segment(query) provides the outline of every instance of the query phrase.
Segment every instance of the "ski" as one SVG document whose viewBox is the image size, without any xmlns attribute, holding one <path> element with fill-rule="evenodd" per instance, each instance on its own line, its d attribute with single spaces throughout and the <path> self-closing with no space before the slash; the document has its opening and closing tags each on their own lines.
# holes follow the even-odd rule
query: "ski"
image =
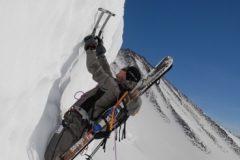
<svg viewBox="0 0 240 160">
<path fill-rule="evenodd" d="M 103 24 L 98 34 L 98 37 L 100 37 L 105 27 L 111 16 L 115 16 L 115 14 L 108 10 L 101 8 L 97 9 L 100 11 L 101 11 L 101 12 L 95 25 L 92 33 L 92 36 L 95 36 L 96 32 L 96 31 L 99 26 L 98 26 L 102 18 L 104 13 L 107 14 L 108 14 L 108 15 Z"/>
<path fill-rule="evenodd" d="M 61 156 L 57 157 L 56 160 L 71 160 L 73 159 L 80 153 L 93 141 L 94 137 L 93 133 L 91 132 L 93 131 L 88 131 L 90 132 L 85 133 L 83 137 L 78 141 L 66 152 Z"/>
</svg>

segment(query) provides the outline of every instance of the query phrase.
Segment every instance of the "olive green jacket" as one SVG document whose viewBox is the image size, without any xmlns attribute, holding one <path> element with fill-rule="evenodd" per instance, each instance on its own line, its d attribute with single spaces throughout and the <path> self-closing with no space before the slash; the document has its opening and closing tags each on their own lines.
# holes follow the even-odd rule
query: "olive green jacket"
<svg viewBox="0 0 240 160">
<path fill-rule="evenodd" d="M 119 98 L 120 90 L 117 81 L 126 85 L 128 90 L 132 89 L 136 86 L 137 82 L 113 78 L 113 76 L 111 72 L 109 64 L 104 54 L 99 56 L 96 56 L 96 52 L 93 50 L 87 50 L 86 52 L 87 54 L 86 63 L 88 71 L 92 74 L 92 76 L 93 80 L 97 82 L 99 84 L 97 86 L 83 95 L 76 103 L 76 105 L 86 109 L 88 113 L 91 113 L 91 108 L 87 109 L 86 108 L 91 106 L 82 106 L 85 105 L 89 105 L 89 103 L 85 103 L 89 98 L 97 94 L 97 92 L 100 88 L 102 92 L 101 96 L 92 99 L 90 103 L 94 103 L 94 114 L 93 118 L 95 119 L 107 109 L 113 106 L 117 101 L 120 97 Z"/>
</svg>

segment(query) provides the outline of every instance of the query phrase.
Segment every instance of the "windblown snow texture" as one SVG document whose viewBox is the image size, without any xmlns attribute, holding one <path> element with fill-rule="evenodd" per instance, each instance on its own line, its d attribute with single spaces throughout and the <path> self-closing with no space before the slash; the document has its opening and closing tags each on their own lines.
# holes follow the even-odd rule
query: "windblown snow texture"
<svg viewBox="0 0 240 160">
<path fill-rule="evenodd" d="M 95 23 L 99 15 L 98 8 L 102 7 L 114 12 L 116 16 L 111 18 L 105 28 L 107 30 L 103 32 L 105 47 L 110 54 L 106 54 L 109 61 L 112 62 L 116 56 L 122 43 L 123 24 L 124 4 L 124 0 L 56 0 L 45 1 L 23 0 L 16 1 L 10 0 L 8 1 L 0 1 L 0 41 L 1 45 L 0 50 L 0 71 L 1 75 L 0 94 L 0 147 L 1 159 L 6 160 L 14 160 L 18 159 L 25 160 L 43 160 L 46 147 L 55 129 L 57 129 L 63 114 L 76 101 L 73 97 L 77 91 L 81 91 L 85 92 L 96 85 L 86 67 L 86 54 L 83 46 L 83 41 L 84 37 L 91 34 Z M 77 97 L 82 96 L 77 93 Z M 107 17 L 105 14 L 103 18 Z"/>
<path fill-rule="evenodd" d="M 145 59 L 129 50 L 119 50 L 122 44 L 124 6 L 125 0 L 58 0 L 44 1 L 22 0 L 15 1 L 9 0 L 0 2 L 0 40 L 1 44 L 0 51 L 0 71 L 1 75 L 0 92 L 0 141 L 1 159 L 6 160 L 43 160 L 46 147 L 51 137 L 61 120 L 63 113 L 75 102 L 74 95 L 77 91 L 87 91 L 96 85 L 86 68 L 86 54 L 83 47 L 83 39 L 92 32 L 93 27 L 99 14 L 97 10 L 100 6 L 113 12 L 117 15 L 110 19 L 103 33 L 105 46 L 107 51 L 106 55 L 110 63 L 117 57 L 112 66 L 112 72 L 118 72 L 121 67 L 128 65 L 137 65 L 142 71 L 143 76 L 151 70 L 152 66 L 147 63 Z M 116 150 L 118 159 L 125 160 L 133 159 L 140 160 L 152 159 L 177 160 L 240 160 L 239 154 L 240 138 L 235 136 L 217 124 L 206 115 L 183 94 L 163 77 L 159 86 L 154 86 L 142 97 L 143 103 L 141 110 L 136 116 L 130 118 L 127 124 L 127 139 L 117 144 Z M 101 149 L 93 159 L 102 160 L 114 158 L 113 143 L 113 137 L 108 140 L 106 154 Z M 97 140 L 89 147 L 88 154 L 92 151 L 93 145 L 97 146 Z M 85 159 L 85 157 L 77 157 L 76 160 Z M 77 97 L 82 96 L 77 93 Z"/>
</svg>

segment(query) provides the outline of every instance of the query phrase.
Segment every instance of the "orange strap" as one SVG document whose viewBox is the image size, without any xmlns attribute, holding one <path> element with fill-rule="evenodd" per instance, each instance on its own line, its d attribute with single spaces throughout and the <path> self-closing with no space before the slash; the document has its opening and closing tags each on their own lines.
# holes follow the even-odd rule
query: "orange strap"
<svg viewBox="0 0 240 160">
<path fill-rule="evenodd" d="M 123 95 L 118 101 L 115 105 L 113 109 L 113 110 L 110 122 L 110 126 L 109 130 L 112 131 L 113 127 L 114 119 L 115 119 L 114 114 L 115 116 L 115 111 L 118 106 L 127 95 L 128 93 L 128 91 L 126 91 Z"/>
</svg>

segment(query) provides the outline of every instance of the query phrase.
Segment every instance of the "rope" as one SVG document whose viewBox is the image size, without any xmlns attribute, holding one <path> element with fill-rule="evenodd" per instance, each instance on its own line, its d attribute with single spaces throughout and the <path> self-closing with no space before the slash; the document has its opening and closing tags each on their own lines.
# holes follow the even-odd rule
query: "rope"
<svg viewBox="0 0 240 160">
<path fill-rule="evenodd" d="M 96 86 L 87 92 L 86 93 L 82 91 L 79 91 L 75 93 L 74 98 L 77 100 L 79 100 L 83 97 L 89 92 L 90 92 L 95 89 L 99 87 L 97 84 Z M 82 93 L 81 97 L 80 98 L 76 98 L 76 96 L 78 93 Z"/>
<path fill-rule="evenodd" d="M 116 126 L 116 115 L 114 118 L 114 125 L 115 123 L 114 128 L 114 144 L 115 156 L 115 160 L 117 160 L 117 150 L 116 145 L 117 147 L 116 142 L 117 135 Z M 116 108 L 115 107 L 113 111 L 114 113 L 115 116 L 115 111 L 118 106 Z M 119 93 L 117 97 L 117 103 L 119 99 Z M 112 116 L 112 118 L 113 118 L 113 117 Z"/>
<path fill-rule="evenodd" d="M 117 97 L 117 102 L 113 109 L 112 115 L 110 123 L 110 131 L 112 131 L 113 125 L 114 122 L 114 144 L 115 156 L 115 160 L 117 160 L 117 153 L 116 140 L 117 136 L 116 121 L 116 117 L 118 116 L 115 116 L 116 110 L 119 105 L 126 96 L 128 93 L 128 92 L 127 90 L 119 100 L 119 93 Z"/>
<path fill-rule="evenodd" d="M 75 93 L 74 98 L 77 100 L 81 99 L 82 97 L 85 93 L 83 91 L 79 91 Z M 82 96 L 80 98 L 76 98 L 76 96 L 78 93 L 82 93 Z"/>
</svg>

